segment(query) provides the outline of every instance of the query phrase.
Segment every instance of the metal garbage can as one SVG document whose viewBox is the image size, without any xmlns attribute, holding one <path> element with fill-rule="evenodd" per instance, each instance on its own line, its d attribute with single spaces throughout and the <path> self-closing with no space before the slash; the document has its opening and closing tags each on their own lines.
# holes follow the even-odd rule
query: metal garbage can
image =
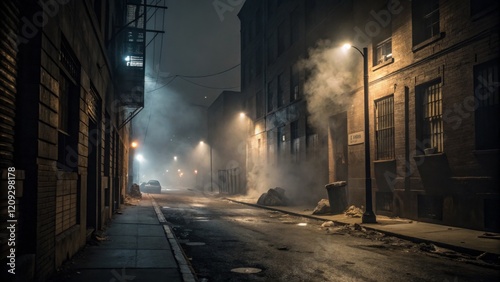
<svg viewBox="0 0 500 282">
<path fill-rule="evenodd" d="M 347 196 L 346 185 L 347 185 L 346 181 L 338 181 L 325 185 L 325 188 L 327 191 L 330 207 L 330 212 L 333 214 L 339 214 L 345 211 L 347 207 Z"/>
</svg>

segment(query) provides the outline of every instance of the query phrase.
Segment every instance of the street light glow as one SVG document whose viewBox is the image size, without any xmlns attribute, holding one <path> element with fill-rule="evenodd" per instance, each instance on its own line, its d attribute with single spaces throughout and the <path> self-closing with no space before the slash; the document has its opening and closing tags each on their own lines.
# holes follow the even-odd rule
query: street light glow
<svg viewBox="0 0 500 282">
<path fill-rule="evenodd" d="M 142 154 L 138 154 L 138 156 L 137 154 L 135 158 L 140 162 L 143 162 L 145 160 Z"/>
<path fill-rule="evenodd" d="M 135 141 L 134 140 L 131 144 L 131 147 L 134 148 L 138 147 L 138 143 Z"/>
<path fill-rule="evenodd" d="M 347 43 L 345 43 L 342 47 L 343 50 L 347 50 L 351 48 L 352 47 L 351 44 Z"/>
<path fill-rule="evenodd" d="M 246 116 L 244 112 L 241 112 L 240 114 L 240 118 L 244 118 Z"/>
<path fill-rule="evenodd" d="M 174 156 L 174 160 L 177 161 L 177 156 Z"/>
</svg>

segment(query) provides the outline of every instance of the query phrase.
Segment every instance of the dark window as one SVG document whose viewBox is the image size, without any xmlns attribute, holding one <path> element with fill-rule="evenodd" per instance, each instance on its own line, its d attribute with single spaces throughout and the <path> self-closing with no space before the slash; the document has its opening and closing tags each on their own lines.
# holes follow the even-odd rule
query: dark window
<svg viewBox="0 0 500 282">
<path fill-rule="evenodd" d="M 261 74 L 262 68 L 262 45 L 259 45 L 257 48 L 256 54 L 255 57 L 255 75 L 258 76 Z"/>
<path fill-rule="evenodd" d="M 299 39 L 299 30 L 300 14 L 300 10 L 297 8 L 295 8 L 292 12 L 290 16 L 291 26 L 290 24 L 291 44 L 292 44 L 298 41 Z"/>
<path fill-rule="evenodd" d="M 413 0 L 412 3 L 412 16 L 413 38 L 413 45 L 415 46 L 432 37 L 439 34 L 440 30 L 439 0 Z"/>
<path fill-rule="evenodd" d="M 80 80 L 80 65 L 69 44 L 63 36 L 61 40 L 60 61 L 62 67 L 60 72 L 59 87 L 58 131 L 58 158 L 57 167 L 62 170 L 69 171 L 76 171 L 78 167 L 78 153 L 77 149 L 78 133 L 78 125 L 79 101 L 80 97 L 79 92 L 79 88 L 77 84 Z M 77 118 L 72 117 L 69 115 L 76 115 Z"/>
<path fill-rule="evenodd" d="M 444 136 L 443 131 L 442 106 L 442 98 L 441 81 L 437 80 L 429 83 L 417 86 L 416 91 L 417 136 L 417 150 L 428 149 L 433 153 L 443 152 L 443 141 Z"/>
<path fill-rule="evenodd" d="M 497 59 L 475 66 L 474 69 L 474 93 L 476 110 L 475 111 L 475 135 L 476 149 L 480 150 L 489 149 L 499 149 L 499 134 L 500 136 L 499 115 L 499 86 L 498 61 Z"/>
<path fill-rule="evenodd" d="M 275 32 L 274 32 L 269 36 L 268 41 L 268 64 L 273 64 L 277 57 L 277 37 Z"/>
<path fill-rule="evenodd" d="M 261 90 L 257 92 L 256 97 L 256 118 L 260 118 L 260 117 L 264 116 L 265 112 L 265 102 L 263 92 Z"/>
<path fill-rule="evenodd" d="M 290 72 L 291 72 L 290 81 L 290 100 L 291 102 L 297 100 L 299 97 L 299 72 L 298 68 L 292 66 Z"/>
<path fill-rule="evenodd" d="M 268 18 L 269 18 L 273 17 L 276 11 L 277 7 L 277 0 L 268 0 Z"/>
<path fill-rule="evenodd" d="M 276 82 L 274 78 L 271 82 L 268 83 L 267 94 L 267 109 L 269 113 L 275 109 L 275 104 L 276 86 Z"/>
<path fill-rule="evenodd" d="M 486 11 L 490 11 L 493 9 L 498 7 L 498 3 L 497 0 L 472 0 L 470 1 L 471 11 L 471 15 L 475 15 L 481 12 Z"/>
<path fill-rule="evenodd" d="M 279 76 L 278 74 L 278 81 L 277 100 L 277 106 L 278 108 L 283 106 L 285 104 L 284 85 L 285 82 L 284 75 L 282 72 Z"/>
<path fill-rule="evenodd" d="M 293 121 L 290 125 L 290 130 L 292 145 L 291 147 L 292 161 L 297 163 L 300 159 L 300 147 L 299 128 L 298 129 L 299 122 L 297 121 Z"/>
<path fill-rule="evenodd" d="M 260 33 L 262 30 L 262 12 L 261 8 L 259 8 L 256 13 L 255 26 L 256 24 L 256 35 L 260 34 Z"/>
<path fill-rule="evenodd" d="M 375 124 L 376 146 L 376 159 L 379 160 L 394 159 L 395 150 L 394 141 L 394 99 L 392 95 L 375 101 Z"/>
<path fill-rule="evenodd" d="M 288 46 L 287 38 L 287 34 L 286 33 L 288 29 L 287 28 L 286 21 L 283 21 L 278 27 L 278 45 L 277 56 L 279 56 L 285 51 Z"/>
<path fill-rule="evenodd" d="M 278 138 L 277 142 L 278 160 L 282 161 L 285 155 L 286 149 L 286 141 L 285 128 L 284 126 L 280 126 L 279 128 L 278 126 L 277 138 Z"/>
</svg>

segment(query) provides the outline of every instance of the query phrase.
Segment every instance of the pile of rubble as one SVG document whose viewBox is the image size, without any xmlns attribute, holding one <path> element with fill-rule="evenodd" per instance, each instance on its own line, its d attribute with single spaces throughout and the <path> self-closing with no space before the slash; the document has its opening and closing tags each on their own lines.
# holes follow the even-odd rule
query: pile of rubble
<svg viewBox="0 0 500 282">
<path fill-rule="evenodd" d="M 267 191 L 267 192 L 262 194 L 259 198 L 257 202 L 257 204 L 267 206 L 284 206 L 288 205 L 289 201 L 285 195 L 285 191 L 283 188 L 277 187 L 276 188 L 272 188 Z"/>
<path fill-rule="evenodd" d="M 363 207 L 359 208 L 353 205 L 352 205 L 343 213 L 348 217 L 361 218 L 363 214 Z"/>
</svg>

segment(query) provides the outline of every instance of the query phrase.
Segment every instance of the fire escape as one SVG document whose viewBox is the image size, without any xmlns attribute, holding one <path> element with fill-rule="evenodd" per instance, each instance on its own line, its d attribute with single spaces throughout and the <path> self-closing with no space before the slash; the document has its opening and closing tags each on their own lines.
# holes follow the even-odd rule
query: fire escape
<svg viewBox="0 0 500 282">
<path fill-rule="evenodd" d="M 120 53 L 118 60 L 117 71 L 117 87 L 120 111 L 123 118 L 118 128 L 121 128 L 134 118 L 144 107 L 145 60 L 146 52 L 146 45 L 145 41 L 147 32 L 160 33 L 164 33 L 164 31 L 158 30 L 151 30 L 146 28 L 148 19 L 147 14 L 151 9 L 154 9 L 153 14 L 159 9 L 168 9 L 165 6 L 149 5 L 146 0 L 129 0 L 126 5 L 125 16 L 125 26 L 121 27 L 116 34 L 115 34 Z"/>
</svg>

